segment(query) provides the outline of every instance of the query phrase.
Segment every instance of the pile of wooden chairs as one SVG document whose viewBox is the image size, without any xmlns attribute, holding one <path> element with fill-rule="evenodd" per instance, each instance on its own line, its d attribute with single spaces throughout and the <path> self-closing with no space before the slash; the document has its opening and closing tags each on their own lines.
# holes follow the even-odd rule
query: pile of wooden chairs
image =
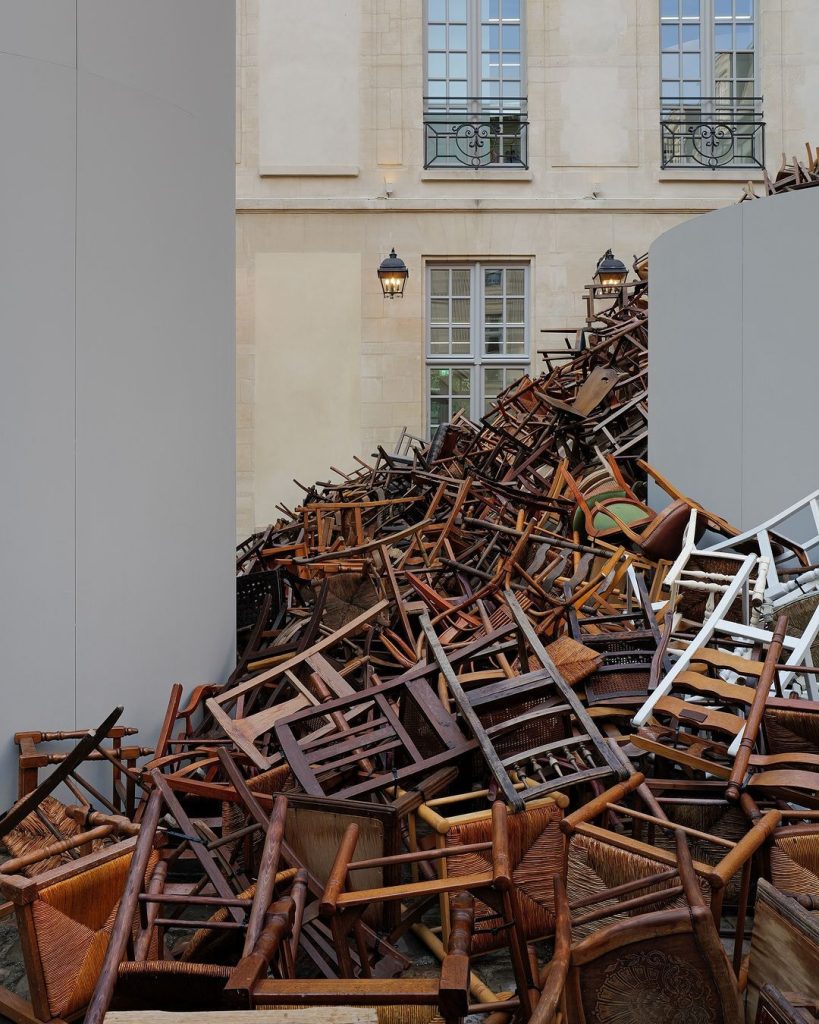
<svg viewBox="0 0 819 1024">
<path fill-rule="evenodd" d="M 418 1024 L 482 1014 L 490 1024 L 555 1024 L 804 1020 L 818 1001 L 816 911 L 819 907 L 819 578 L 819 491 L 745 533 L 683 493 L 645 461 L 648 288 L 639 286 L 586 330 L 581 344 L 541 375 L 512 383 L 478 424 L 458 415 L 427 443 L 410 436 L 305 489 L 304 501 L 238 548 L 239 654 L 231 677 L 184 692 L 174 684 L 155 742 L 143 748 L 116 710 L 89 732 L 19 732 L 19 802 L 0 820 L 2 916 L 13 917 L 19 933 L 29 992 L 0 989 L 0 1012 L 20 1024 L 75 1019 L 125 1022 L 152 1013 L 265 1012 L 279 1020 L 344 1010 L 345 1021 Z M 646 501 L 649 479 L 666 498 L 658 511 Z"/>
</svg>

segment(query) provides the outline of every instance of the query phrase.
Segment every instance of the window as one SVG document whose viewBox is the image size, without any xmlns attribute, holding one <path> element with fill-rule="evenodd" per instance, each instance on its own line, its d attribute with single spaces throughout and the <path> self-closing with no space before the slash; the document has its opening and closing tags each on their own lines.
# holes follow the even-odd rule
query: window
<svg viewBox="0 0 819 1024">
<path fill-rule="evenodd" d="M 663 150 L 663 167 L 698 164 L 707 167 L 764 165 L 764 143 L 761 102 L 758 86 L 757 32 L 758 22 L 755 0 L 660 0 L 661 95 Z"/>
<path fill-rule="evenodd" d="M 529 330 L 528 319 L 529 267 L 523 264 L 496 265 L 490 262 L 468 265 L 429 265 L 427 270 L 427 418 L 430 435 L 460 409 L 475 421 L 483 416 L 500 393 L 529 369 Z"/>
<path fill-rule="evenodd" d="M 424 123 L 426 147 L 425 167 L 466 165 L 470 167 L 526 166 L 526 103 L 524 88 L 522 0 L 426 0 L 426 37 L 427 55 Z"/>
</svg>

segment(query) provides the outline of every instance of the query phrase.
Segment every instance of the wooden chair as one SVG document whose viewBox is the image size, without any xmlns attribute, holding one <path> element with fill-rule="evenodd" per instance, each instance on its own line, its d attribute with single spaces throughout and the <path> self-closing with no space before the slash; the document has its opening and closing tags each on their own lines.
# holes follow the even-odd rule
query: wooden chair
<svg viewBox="0 0 819 1024">
<path fill-rule="evenodd" d="M 282 856 L 291 869 L 305 869 L 307 877 L 307 904 L 302 916 L 299 938 L 302 951 L 312 960 L 317 970 L 327 978 L 339 977 L 332 936 L 318 915 L 318 904 L 346 826 L 354 822 L 360 829 L 361 848 L 370 856 L 388 856 L 400 850 L 406 819 L 414 808 L 452 782 L 456 774 L 453 768 L 440 770 L 406 793 L 385 792 L 386 804 L 311 797 L 292 789 L 293 779 L 286 765 L 246 778 L 238 758 L 220 750 L 218 758 L 224 771 L 224 778 L 205 781 L 172 775 L 167 782 L 175 791 L 222 804 L 222 840 L 231 840 L 238 864 L 259 863 L 259 838 L 265 836 L 280 797 L 286 795 L 285 834 L 281 844 Z M 364 916 L 363 935 L 376 959 L 381 977 L 406 969 L 409 960 L 378 933 L 391 930 L 399 923 L 400 906 L 389 904 L 370 908 Z M 383 872 L 375 868 L 368 876 L 368 883 L 377 886 L 398 880 L 395 868 Z M 352 949 L 350 954 L 357 963 L 358 952 Z M 249 841 L 254 849 L 244 852 Z"/>
<path fill-rule="evenodd" d="M 767 599 L 777 601 L 797 590 L 799 585 L 790 569 L 796 569 L 798 576 L 817 568 L 812 563 L 819 548 L 819 509 L 817 505 L 819 491 L 814 491 L 766 521 L 744 532 L 734 534 L 709 546 L 706 550 L 713 552 L 732 551 L 744 553 L 750 550 L 767 559 Z M 783 534 L 782 529 L 799 534 L 798 539 Z M 808 581 L 803 579 L 802 586 Z"/>
<path fill-rule="evenodd" d="M 815 914 L 806 910 L 794 899 L 779 892 L 764 879 L 758 882 L 754 916 L 754 925 L 745 975 L 747 1020 L 755 1020 L 762 990 L 767 983 L 787 992 L 799 992 L 802 996 L 815 1002 L 819 1000 L 819 924 Z"/>
<path fill-rule="evenodd" d="M 766 983 L 760 991 L 756 1020 L 755 1024 L 812 1024 L 819 1019 L 819 1001 L 791 992 L 784 993 L 771 983 Z"/>
<path fill-rule="evenodd" d="M 438 697 L 425 678 L 403 678 L 297 712 L 277 721 L 273 729 L 283 755 L 303 790 L 309 795 L 353 799 L 369 795 L 453 763 L 474 748 L 442 706 Z"/>
<path fill-rule="evenodd" d="M 291 883 L 294 902 L 303 907 L 306 891 L 306 874 L 290 870 L 279 873 L 287 798 L 280 797 L 271 816 L 258 868 L 253 874 L 239 869 L 229 851 L 235 850 L 235 836 L 219 841 L 200 823 L 193 823 L 159 771 L 152 772 L 153 789 L 145 810 L 122 898 L 114 922 L 98 981 L 86 1018 L 89 1024 L 100 1024 L 109 1006 L 139 1009 L 207 1009 L 217 1005 L 236 956 L 236 943 L 254 944 L 260 933 L 277 885 Z M 192 934 L 188 942 L 168 944 L 169 935 Z M 163 810 L 173 817 L 174 827 L 159 826 Z"/>
<path fill-rule="evenodd" d="M 570 800 L 564 793 L 554 792 L 527 805 L 524 809 L 508 817 L 508 838 L 512 879 L 516 888 L 520 923 L 526 941 L 533 941 L 553 933 L 555 920 L 552 888 L 545 880 L 563 871 L 565 856 L 565 840 L 559 826 Z M 436 850 L 449 850 L 451 855 L 444 861 L 438 861 L 439 877 L 466 875 L 485 869 L 491 858 L 489 852 L 458 854 L 458 849 L 489 841 L 492 831 L 492 814 L 488 789 L 430 799 L 420 804 L 410 818 L 411 851 L 421 849 L 417 838 L 420 825 L 428 827 Z M 474 956 L 506 945 L 505 937 L 493 928 L 498 916 L 490 908 L 477 904 L 472 948 Z M 441 894 L 440 905 L 443 945 L 448 942 L 451 895 Z M 415 933 L 428 940 L 425 926 L 420 926 Z M 517 783 L 516 789 L 524 789 L 524 783 Z"/>
<path fill-rule="evenodd" d="M 467 892 L 492 910 L 506 939 L 517 987 L 517 995 L 522 1013 L 527 1017 L 531 1010 L 529 990 L 535 985 L 522 928 L 509 852 L 507 807 L 500 799 L 492 804 L 491 835 L 489 839 L 455 848 L 446 848 L 402 854 L 396 857 L 353 860 L 358 838 L 358 827 L 351 824 L 342 840 L 321 901 L 321 913 L 331 926 L 343 978 L 372 977 L 372 967 L 359 940 L 360 964 L 357 968 L 349 954 L 349 936 L 358 936 L 362 915 L 374 901 L 400 902 L 404 905 L 400 929 L 387 938 L 391 942 L 421 918 L 424 912 L 443 894 Z M 451 876 L 447 872 L 436 878 L 416 881 L 375 889 L 355 889 L 352 882 L 357 873 L 393 863 L 407 865 L 445 861 L 466 854 L 482 854 L 477 870 Z"/>
<path fill-rule="evenodd" d="M 652 665 L 668 638 L 661 635 L 642 576 L 630 569 L 626 611 L 609 614 L 582 616 L 572 604 L 568 610 L 568 620 L 572 638 L 600 654 L 601 663 L 584 682 L 586 701 L 589 707 L 602 704 L 629 705 L 641 705 L 648 694 Z"/>
<path fill-rule="evenodd" d="M 699 878 L 715 925 L 720 926 L 726 889 L 740 872 L 737 901 L 739 906 L 734 937 L 734 969 L 739 974 L 747 903 L 749 898 L 753 857 L 769 839 L 781 819 L 778 811 L 770 811 L 749 825 L 738 840 L 728 839 L 669 819 L 639 772 L 596 798 L 563 819 L 561 827 L 570 838 L 568 882 L 570 894 L 574 890 L 620 901 L 622 894 L 631 891 L 623 887 L 628 879 L 651 879 L 651 888 L 655 893 L 665 893 L 679 883 L 674 872 L 679 872 L 679 839 L 690 837 L 720 849 L 723 854 L 713 862 L 691 861 L 694 877 Z M 655 837 L 659 831 L 673 836 L 673 843 L 660 844 Z M 639 797 L 643 807 L 631 807 L 624 799 L 631 795 Z M 632 822 L 630 834 L 620 822 Z M 650 896 L 645 896 L 644 904 L 651 904 Z M 686 844 L 686 858 L 691 858 Z"/>
<path fill-rule="evenodd" d="M 673 885 L 662 893 L 656 891 L 634 896 L 651 882 L 643 879 L 620 886 L 620 893 L 629 897 L 611 907 L 611 893 L 568 902 L 558 885 L 558 930 L 564 937 L 559 950 L 558 968 L 546 980 L 534 1018 L 540 1024 L 552 1023 L 564 1002 L 566 1024 L 615 1021 L 619 1024 L 647 1024 L 700 1021 L 704 1024 L 745 1024 L 737 985 L 710 914 L 703 901 L 683 835 L 678 833 Z M 566 953 L 567 936 L 580 923 L 593 923 L 597 926 L 587 937 L 572 940 Z M 680 895 L 684 905 L 645 912 L 646 905 L 655 906 Z M 621 914 L 628 905 L 634 914 L 603 925 L 599 924 L 613 913 Z"/>
<path fill-rule="evenodd" d="M 468 986 L 472 915 L 472 900 L 465 894 L 460 894 L 453 912 L 453 926 L 448 949 L 438 977 L 422 978 L 310 979 L 277 977 L 270 965 L 294 926 L 287 918 L 287 903 L 277 905 L 277 913 L 270 916 L 257 941 L 233 971 L 225 990 L 226 999 L 236 1008 L 260 1009 L 295 1005 L 323 1007 L 364 1006 L 378 1008 L 377 1024 L 427 1024 L 437 1016 L 447 1024 L 458 1024 L 468 1012 Z"/>
<path fill-rule="evenodd" d="M 30 878 L 20 873 L 0 873 L 0 893 L 6 902 L 0 908 L 0 918 L 13 913 L 19 935 L 30 998 L 26 1000 L 4 987 L 0 988 L 0 1013 L 19 1024 L 67 1020 L 81 1016 L 93 994 L 117 912 L 132 867 L 136 838 L 128 838 L 39 873 Z M 14 871 L 22 871 L 30 865 L 17 859 L 5 863 Z M 91 842 L 102 826 L 97 825 L 85 835 L 86 844 Z M 154 860 L 149 857 L 145 864 L 143 878 L 152 870 Z"/>
<path fill-rule="evenodd" d="M 128 739 L 137 733 L 137 729 L 116 724 L 111 728 L 96 749 L 89 751 L 85 762 L 107 761 L 110 766 L 111 791 L 107 797 L 94 787 L 93 796 L 110 814 L 124 814 L 130 818 L 134 816 L 136 788 L 132 781 L 132 773 L 136 772 L 140 761 L 153 755 L 155 750 L 136 745 Z M 41 769 L 63 763 L 70 752 L 59 749 L 59 745 L 75 742 L 87 735 L 88 730 L 77 730 L 50 732 L 29 730 L 15 733 L 14 741 L 18 748 L 18 799 L 25 797 L 39 786 Z M 71 778 L 77 788 L 84 788 L 87 794 L 90 783 L 75 769 Z"/>
<path fill-rule="evenodd" d="M 625 538 L 652 560 L 673 557 L 679 550 L 680 543 L 689 518 L 689 504 L 677 498 L 660 513 L 656 513 L 637 496 L 624 477 L 615 459 L 608 456 L 602 459 L 605 471 L 601 479 L 597 474 L 578 482 L 566 468 L 562 472 L 567 485 L 577 504 L 575 527 L 582 528 L 586 536 L 595 541 L 619 537 Z"/>
<path fill-rule="evenodd" d="M 78 769 L 96 752 L 103 749 L 104 740 L 110 735 L 124 709 L 120 706 L 114 709 L 98 727 L 79 734 L 78 741 L 70 752 L 60 756 L 53 770 L 42 780 L 33 785 L 34 779 L 30 776 L 18 780 L 20 789 L 24 792 L 20 799 L 0 818 L 0 841 L 31 813 L 39 814 L 42 802 L 62 785 L 66 786 L 81 803 L 88 802 L 83 790 L 95 797 L 101 797 L 101 803 L 117 814 L 116 808 L 79 775 Z"/>
<path fill-rule="evenodd" d="M 465 690 L 427 616 L 420 618 L 430 657 L 437 665 L 465 723 L 479 745 L 483 759 L 510 806 L 519 809 L 526 803 L 554 790 L 624 772 L 622 763 L 616 758 L 576 695 L 560 674 L 512 592 L 507 590 L 504 595 L 518 639 L 520 675 L 476 689 Z M 513 769 L 522 781 L 531 776 L 534 786 L 517 791 L 508 776 Z M 541 666 L 532 670 L 530 660 Z"/>
</svg>

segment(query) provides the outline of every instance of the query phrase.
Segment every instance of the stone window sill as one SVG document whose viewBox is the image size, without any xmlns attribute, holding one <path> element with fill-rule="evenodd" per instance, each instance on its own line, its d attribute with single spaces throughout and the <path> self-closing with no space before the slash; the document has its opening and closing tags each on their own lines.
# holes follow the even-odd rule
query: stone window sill
<svg viewBox="0 0 819 1024">
<path fill-rule="evenodd" d="M 748 181 L 759 182 L 764 181 L 762 169 L 752 168 L 720 168 L 713 170 L 706 168 L 670 169 L 659 171 L 658 182 L 699 182 L 703 184 L 718 182 L 738 183 L 743 184 Z"/>
<path fill-rule="evenodd" d="M 420 181 L 476 182 L 529 182 L 533 180 L 533 174 L 531 170 L 517 168 L 485 170 L 481 169 L 475 170 L 456 168 L 446 169 L 430 169 L 421 171 Z"/>
</svg>

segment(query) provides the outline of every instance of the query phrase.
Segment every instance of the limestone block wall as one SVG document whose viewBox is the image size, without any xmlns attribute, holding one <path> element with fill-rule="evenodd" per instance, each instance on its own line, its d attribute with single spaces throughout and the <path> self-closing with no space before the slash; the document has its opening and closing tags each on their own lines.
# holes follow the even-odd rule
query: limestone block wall
<svg viewBox="0 0 819 1024">
<path fill-rule="evenodd" d="M 526 259 L 531 265 L 530 325 L 533 351 L 549 337 L 540 328 L 579 326 L 583 317 L 582 290 L 608 246 L 628 262 L 670 227 L 736 202 L 745 181 L 762 177 L 744 170 L 660 169 L 659 0 L 524 0 L 530 167 L 483 170 L 423 168 L 424 0 L 316 0 L 307 7 L 294 0 L 240 0 L 237 13 L 238 88 L 236 174 L 237 216 L 237 525 L 240 536 L 271 519 L 275 501 L 297 502 L 300 492 L 291 477 L 325 478 L 329 463 L 346 468 L 354 451 L 367 457 L 377 442 L 389 441 L 404 426 L 419 433 L 425 429 L 424 352 L 425 264 L 433 259 Z M 819 7 L 813 0 L 759 0 L 759 51 L 769 167 L 819 141 L 817 42 Z M 374 270 L 393 245 L 411 269 L 404 299 L 383 300 Z M 324 317 L 303 372 L 284 350 L 309 343 L 298 319 Z M 290 423 L 299 423 L 298 459 L 271 422 L 274 409 Z M 339 269 L 306 283 L 311 268 L 286 259 L 292 253 L 313 254 L 319 267 Z M 294 378 L 286 385 L 258 367 L 274 365 L 277 354 Z M 360 285 L 355 302 L 346 295 L 355 257 Z M 339 423 L 328 440 L 327 416 Z M 319 417 L 311 443 L 310 417 Z M 316 398 L 304 407 L 308 386 Z"/>
</svg>

